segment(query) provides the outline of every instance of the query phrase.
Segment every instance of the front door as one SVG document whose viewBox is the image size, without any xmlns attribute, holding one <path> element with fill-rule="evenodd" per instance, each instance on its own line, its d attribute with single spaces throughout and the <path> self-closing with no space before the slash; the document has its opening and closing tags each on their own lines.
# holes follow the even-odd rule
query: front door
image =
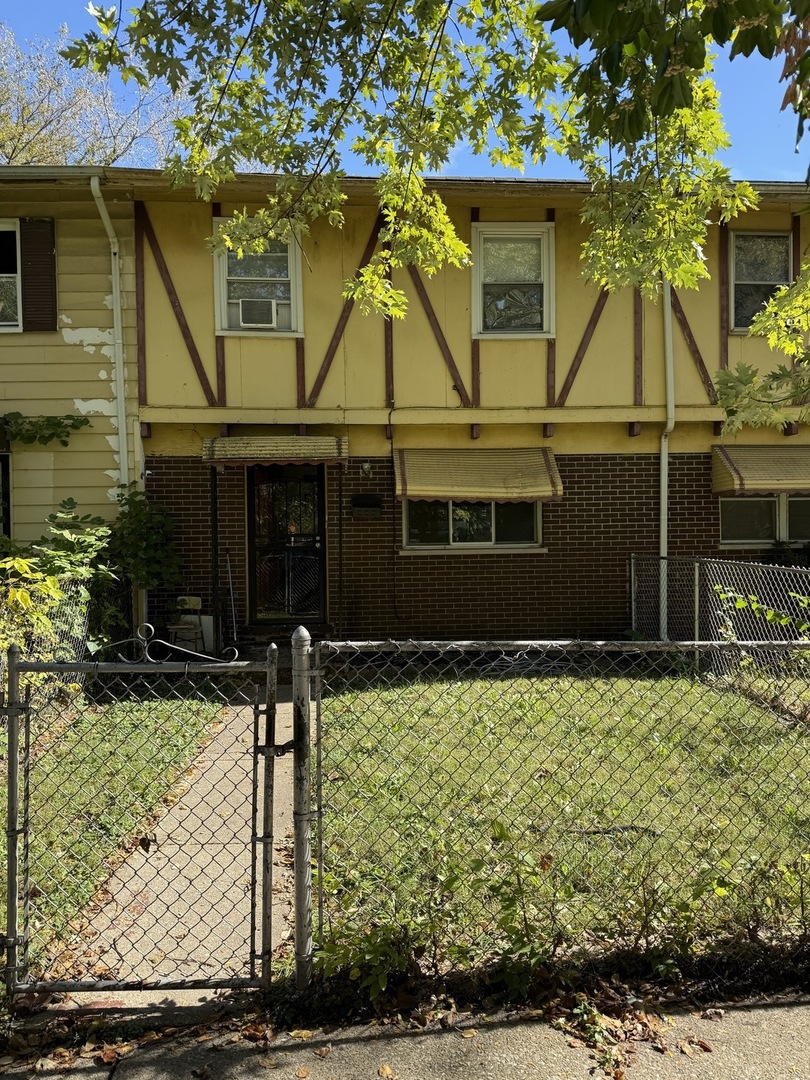
<svg viewBox="0 0 810 1080">
<path fill-rule="evenodd" d="M 325 546 L 323 542 L 323 466 L 311 465 L 254 466 L 249 472 L 249 489 L 251 497 L 251 616 L 253 621 L 322 621 L 324 617 Z"/>
</svg>

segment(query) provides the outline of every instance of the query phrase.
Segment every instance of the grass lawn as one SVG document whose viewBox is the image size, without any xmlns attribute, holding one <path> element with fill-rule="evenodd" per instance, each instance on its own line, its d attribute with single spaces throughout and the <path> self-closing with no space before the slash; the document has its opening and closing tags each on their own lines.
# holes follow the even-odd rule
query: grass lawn
<svg viewBox="0 0 810 1080">
<path fill-rule="evenodd" d="M 663 965 L 725 935 L 772 940 L 807 932 L 810 921 L 810 728 L 735 692 L 725 679 L 626 675 L 449 678 L 386 684 L 380 679 L 358 693 L 326 675 L 322 715 L 321 770 L 323 789 L 323 964 L 326 970 L 403 971 L 414 958 L 437 972 L 502 958 L 537 962 L 578 950 L 592 954 L 623 947 L 660 954 Z"/>
<path fill-rule="evenodd" d="M 172 800 L 181 777 L 194 760 L 220 720 L 221 702 L 160 695 L 159 687 L 151 697 L 92 705 L 82 694 L 63 706 L 46 725 L 35 717 L 32 727 L 29 784 L 30 849 L 29 853 L 30 955 L 36 969 L 49 945 L 73 931 L 77 917 L 103 881 L 149 827 L 150 818 Z M 6 804 L 2 805 L 2 860 L 6 858 Z M 0 885 L 0 893 L 5 907 L 5 874 Z M 6 735 L 4 731 L 2 753 L 5 772 Z M 20 843 L 20 865 L 22 873 L 24 850 Z"/>
</svg>

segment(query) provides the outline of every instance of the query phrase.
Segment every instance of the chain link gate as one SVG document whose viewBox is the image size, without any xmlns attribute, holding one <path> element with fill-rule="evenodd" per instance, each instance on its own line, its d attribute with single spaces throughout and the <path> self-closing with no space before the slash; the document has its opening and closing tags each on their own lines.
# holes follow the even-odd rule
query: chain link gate
<svg viewBox="0 0 810 1080">
<path fill-rule="evenodd" d="M 32 663 L 21 661 L 18 648 L 9 650 L 7 697 L 2 711 L 8 719 L 8 766 L 6 982 L 8 992 L 267 987 L 270 979 L 273 896 L 273 805 L 275 758 L 292 750 L 292 742 L 276 744 L 277 649 L 272 645 L 264 662 L 219 662 L 190 653 L 191 662 L 156 661 L 148 649 L 156 643 L 139 639 L 140 660 L 105 663 Z"/>
</svg>

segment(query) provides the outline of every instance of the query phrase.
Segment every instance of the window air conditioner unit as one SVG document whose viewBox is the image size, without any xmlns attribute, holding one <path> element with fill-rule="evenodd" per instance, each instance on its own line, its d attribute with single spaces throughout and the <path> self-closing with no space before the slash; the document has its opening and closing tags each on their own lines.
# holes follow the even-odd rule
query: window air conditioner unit
<svg viewBox="0 0 810 1080">
<path fill-rule="evenodd" d="M 264 299 L 240 299 L 239 303 L 240 319 L 240 326 L 244 328 L 273 328 L 277 325 L 276 301 Z"/>
</svg>

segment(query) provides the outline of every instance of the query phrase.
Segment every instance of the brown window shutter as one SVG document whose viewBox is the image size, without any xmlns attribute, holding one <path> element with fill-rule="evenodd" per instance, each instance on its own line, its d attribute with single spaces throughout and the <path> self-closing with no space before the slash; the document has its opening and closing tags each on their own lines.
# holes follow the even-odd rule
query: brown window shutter
<svg viewBox="0 0 810 1080">
<path fill-rule="evenodd" d="M 57 327 L 56 271 L 54 223 L 52 219 L 22 218 L 20 223 L 21 277 L 23 331 L 55 331 Z"/>
</svg>

